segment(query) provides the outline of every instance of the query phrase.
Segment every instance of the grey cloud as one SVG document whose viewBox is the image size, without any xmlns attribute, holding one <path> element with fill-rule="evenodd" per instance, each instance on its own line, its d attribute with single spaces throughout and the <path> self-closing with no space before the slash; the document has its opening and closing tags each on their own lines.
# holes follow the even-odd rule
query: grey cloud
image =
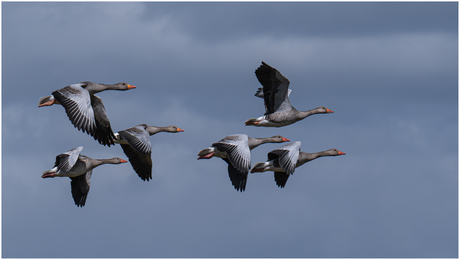
<svg viewBox="0 0 460 260">
<path fill-rule="evenodd" d="M 146 9 L 142 17 L 148 20 L 154 20 L 164 16 L 178 16 L 184 21 L 178 25 L 185 31 L 204 41 L 220 41 L 257 35 L 261 36 L 284 37 L 340 37 L 345 36 L 358 37 L 364 35 L 370 35 L 415 32 L 444 32 L 453 33 L 457 31 L 455 15 L 457 8 L 457 3 L 416 3 L 368 3 L 329 3 L 305 2 L 303 3 L 145 3 Z"/>
</svg>

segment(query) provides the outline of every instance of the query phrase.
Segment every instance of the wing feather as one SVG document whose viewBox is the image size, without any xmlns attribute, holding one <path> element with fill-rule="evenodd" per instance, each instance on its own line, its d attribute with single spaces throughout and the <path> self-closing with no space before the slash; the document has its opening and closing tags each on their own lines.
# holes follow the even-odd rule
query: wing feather
<svg viewBox="0 0 460 260">
<path fill-rule="evenodd" d="M 230 163 L 241 173 L 245 173 L 249 172 L 251 156 L 250 151 L 248 144 L 248 139 L 247 135 L 230 135 L 211 146 L 216 147 L 221 150 L 227 152 Z"/>
<path fill-rule="evenodd" d="M 91 103 L 90 93 L 83 88 L 82 89 L 81 84 L 73 84 L 52 92 L 52 94 L 59 103 L 64 107 L 68 117 L 72 123 L 77 129 L 87 133 L 93 136 L 96 129 L 96 122 L 94 116 L 94 112 Z"/>
<path fill-rule="evenodd" d="M 125 154 L 128 158 L 134 170 L 143 181 L 147 180 L 148 181 L 153 178 L 152 177 L 152 167 L 153 165 L 151 157 L 151 153 L 141 153 L 134 149 L 131 145 L 127 144 L 121 144 L 121 146 Z"/>
<path fill-rule="evenodd" d="M 57 165 L 57 170 L 56 174 L 66 176 L 67 174 L 72 168 L 75 164 L 79 157 L 79 155 L 83 148 L 84 147 L 80 146 L 78 147 L 70 150 L 64 153 L 57 155 L 56 157 L 55 168 Z"/>
<path fill-rule="evenodd" d="M 72 196 L 77 207 L 83 207 L 85 204 L 90 187 L 90 179 L 92 175 L 92 169 L 85 174 L 74 177 L 70 177 L 71 181 L 71 190 Z"/>
<path fill-rule="evenodd" d="M 288 91 L 290 82 L 287 78 L 282 75 L 279 71 L 264 62 L 262 64 L 255 72 L 256 76 L 263 87 L 263 95 L 266 112 L 265 111 L 265 115 L 271 114 L 276 112 L 280 112 L 286 110 L 292 109 L 289 99 L 289 95 Z M 262 95 L 256 93 L 257 96 L 261 97 Z"/>
<path fill-rule="evenodd" d="M 124 139 L 137 151 L 144 154 L 151 153 L 151 147 L 150 136 L 143 125 L 137 125 L 139 126 L 132 127 L 118 132 L 123 139 Z"/>
<path fill-rule="evenodd" d="M 302 142 L 298 141 L 296 142 L 290 143 L 281 147 L 270 152 L 269 152 L 268 156 L 269 160 L 272 160 L 278 158 L 278 162 L 281 168 L 288 174 L 293 174 L 295 170 L 296 164 L 299 156 L 301 143 Z"/>
</svg>

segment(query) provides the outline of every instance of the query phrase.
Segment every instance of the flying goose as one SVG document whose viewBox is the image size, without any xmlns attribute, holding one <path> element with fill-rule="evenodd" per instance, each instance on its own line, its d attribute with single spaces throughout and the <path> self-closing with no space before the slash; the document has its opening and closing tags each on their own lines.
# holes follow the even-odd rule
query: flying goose
<svg viewBox="0 0 460 260">
<path fill-rule="evenodd" d="M 298 111 L 292 106 L 289 100 L 289 96 L 291 92 L 289 88 L 289 80 L 280 73 L 279 71 L 262 61 L 262 65 L 255 71 L 256 76 L 263 87 L 262 92 L 260 87 L 254 96 L 264 98 L 265 110 L 265 115 L 258 118 L 250 118 L 245 121 L 245 125 L 261 126 L 268 127 L 280 127 L 292 124 L 311 115 L 321 113 L 333 113 L 333 111 L 324 107 L 320 107 L 306 111 Z"/>
<path fill-rule="evenodd" d="M 183 132 L 185 131 L 175 126 L 160 127 L 152 126 L 145 124 L 141 124 L 115 133 L 115 142 L 120 144 L 125 154 L 128 158 L 134 170 L 143 181 L 152 179 L 152 170 L 151 147 L 150 136 L 160 132 L 168 132 L 172 133 Z"/>
<path fill-rule="evenodd" d="M 94 168 L 104 164 L 120 164 L 128 161 L 115 157 L 110 159 L 93 159 L 80 153 L 84 147 L 80 146 L 70 150 L 56 156 L 56 161 L 54 167 L 50 170 L 44 171 L 41 178 L 68 177 L 71 179 L 71 190 L 72 196 L 77 207 L 84 207 L 90 186 L 90 179 Z"/>
<path fill-rule="evenodd" d="M 297 141 L 285 145 L 268 153 L 268 158 L 267 162 L 263 162 L 255 164 L 251 171 L 251 173 L 257 172 L 274 171 L 275 181 L 278 187 L 283 188 L 288 180 L 289 176 L 293 174 L 296 168 L 308 162 L 320 157 L 326 156 L 330 156 L 345 155 L 345 153 L 340 151 L 336 149 L 330 149 L 325 151 L 314 153 L 307 153 L 300 150 L 301 141 Z"/>
<path fill-rule="evenodd" d="M 198 154 L 198 159 L 209 159 L 213 157 L 217 157 L 221 158 L 228 163 L 228 173 L 233 186 L 237 191 L 244 192 L 246 185 L 248 172 L 249 172 L 251 164 L 251 156 L 250 151 L 260 145 L 266 143 L 275 143 L 288 142 L 289 140 L 279 135 L 266 138 L 253 138 L 243 134 L 237 134 L 228 136 L 217 142 L 213 143 L 211 147 L 200 150 Z"/>
<path fill-rule="evenodd" d="M 101 144 L 110 146 L 114 144 L 114 135 L 111 128 L 110 122 L 105 110 L 102 99 L 93 94 L 106 90 L 126 90 L 136 88 L 135 86 L 124 83 L 111 84 L 113 85 L 95 83 L 86 81 L 79 83 L 70 85 L 52 92 L 52 96 L 41 97 L 38 104 L 39 107 L 48 106 L 59 104 L 63 106 L 70 120 L 75 127 L 84 132 L 90 135 Z"/>
</svg>

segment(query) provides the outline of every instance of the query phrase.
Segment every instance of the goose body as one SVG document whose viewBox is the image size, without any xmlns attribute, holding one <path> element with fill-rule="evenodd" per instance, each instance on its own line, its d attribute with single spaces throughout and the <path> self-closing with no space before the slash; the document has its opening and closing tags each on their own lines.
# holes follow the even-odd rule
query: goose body
<svg viewBox="0 0 460 260">
<path fill-rule="evenodd" d="M 314 153 L 307 153 L 300 150 L 301 142 L 297 141 L 285 145 L 268 153 L 268 161 L 255 164 L 250 173 L 258 172 L 273 171 L 274 173 L 275 181 L 277 185 L 282 188 L 284 187 L 290 175 L 292 175 L 297 167 L 299 167 L 308 162 L 320 157 L 326 156 L 330 156 L 345 155 L 345 153 L 340 151 L 336 149 L 330 149 L 325 151 Z"/>
<path fill-rule="evenodd" d="M 84 207 L 90 186 L 90 179 L 92 174 L 92 170 L 97 167 L 104 164 L 118 164 L 127 162 L 127 161 L 116 157 L 109 159 L 93 159 L 80 153 L 84 147 L 80 146 L 63 153 L 56 156 L 56 161 L 54 167 L 50 170 L 45 171 L 42 175 L 42 178 L 67 177 L 71 178 L 71 190 L 72 196 L 77 207 Z"/>
<path fill-rule="evenodd" d="M 253 138 L 243 134 L 237 134 L 228 136 L 215 143 L 213 143 L 211 147 L 200 150 L 198 154 L 198 159 L 209 159 L 213 157 L 218 157 L 227 162 L 229 176 L 233 186 L 236 190 L 241 192 L 245 190 L 247 180 L 247 176 L 251 165 L 251 157 L 250 150 L 251 150 L 260 145 L 266 143 L 278 143 L 290 141 L 282 136 L 276 136 L 265 138 Z"/>
<path fill-rule="evenodd" d="M 255 72 L 256 76 L 263 87 L 264 88 L 259 88 L 255 95 L 264 99 L 265 109 L 265 115 L 257 118 L 250 118 L 245 121 L 245 125 L 261 126 L 266 127 L 280 127 L 292 124 L 314 114 L 325 113 L 333 113 L 333 111 L 324 107 L 320 107 L 306 111 L 298 111 L 292 106 L 289 100 L 289 96 L 291 92 L 289 88 L 290 81 L 285 77 L 276 69 L 263 62 L 262 64 Z"/>
<path fill-rule="evenodd" d="M 184 130 L 174 126 L 161 127 L 151 126 L 145 124 L 141 124 L 115 133 L 115 142 L 120 144 L 125 154 L 128 158 L 133 168 L 140 178 L 145 181 L 152 179 L 152 167 L 153 165 L 151 157 L 151 147 L 150 136 L 160 132 L 172 132 L 170 133 L 184 132 Z"/>
<path fill-rule="evenodd" d="M 102 101 L 103 100 L 94 94 L 106 90 L 126 90 L 135 88 L 136 87 L 125 83 L 120 83 L 109 85 L 86 81 L 79 83 L 70 85 L 52 92 L 52 96 L 40 97 L 38 107 L 56 105 L 62 105 L 65 109 L 67 115 L 74 126 L 78 129 L 90 135 L 101 144 L 110 146 L 114 144 L 114 135 Z"/>
</svg>

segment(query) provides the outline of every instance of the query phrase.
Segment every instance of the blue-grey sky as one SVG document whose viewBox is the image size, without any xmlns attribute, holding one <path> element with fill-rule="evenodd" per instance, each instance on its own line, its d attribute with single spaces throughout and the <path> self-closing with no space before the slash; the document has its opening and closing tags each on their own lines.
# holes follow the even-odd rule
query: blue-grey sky
<svg viewBox="0 0 460 260">
<path fill-rule="evenodd" d="M 458 257 L 458 4 L 454 2 L 290 2 L 171 3 L 165 2 L 80 2 L 74 3 L 2 2 L 2 257 L 9 257 L 395 257 Z M 144 182 L 136 175 L 129 164 L 100 166 L 94 170 L 86 206 L 78 209 L 71 198 L 69 178 L 41 179 L 42 172 L 53 167 L 56 154 L 84 145 L 82 153 L 94 158 L 126 157 L 119 145 L 110 148 L 98 144 L 89 136 L 74 128 L 60 106 L 37 108 L 38 99 L 61 87 L 82 81 L 106 83 L 126 82 L 138 87 L 128 91 L 106 91 L 100 94 L 115 132 L 142 123 L 159 126 L 175 125 L 186 130 L 179 134 L 162 133 L 152 136 L 153 181 Z M 333 148 L 346 152 L 345 156 L 320 158 L 297 168 L 283 189 L 276 187 L 272 172 L 249 175 L 246 191 L 240 194 L 231 186 L 226 165 L 221 159 L 196 160 L 198 151 L 230 134 L 246 134 L 252 137 L 283 136 L 293 141 L 302 141 L 302 151 L 315 152 Z M 244 125 L 245 119 L 264 115 L 263 101 L 253 95 L 260 85 L 253 73 L 263 60 L 277 69 L 291 81 L 291 104 L 301 111 L 321 106 L 334 110 L 333 114 L 317 115 L 283 128 L 257 128 Z M 266 160 L 268 153 L 282 144 L 266 144 L 252 150 L 252 164 Z"/>
</svg>

